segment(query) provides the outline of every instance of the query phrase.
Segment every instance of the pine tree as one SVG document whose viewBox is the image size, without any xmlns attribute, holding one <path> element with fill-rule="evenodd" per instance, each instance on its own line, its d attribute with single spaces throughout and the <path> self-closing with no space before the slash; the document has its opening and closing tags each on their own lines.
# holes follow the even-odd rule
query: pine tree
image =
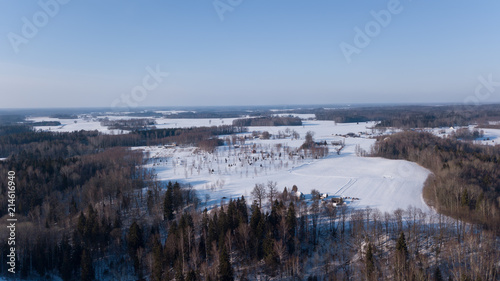
<svg viewBox="0 0 500 281">
<path fill-rule="evenodd" d="M 187 275 L 186 277 L 186 281 L 196 281 L 197 279 L 196 274 L 194 270 L 190 270 Z"/>
<path fill-rule="evenodd" d="M 175 182 L 173 186 L 173 209 L 176 210 L 181 207 L 182 207 L 183 203 L 183 200 L 181 188 L 180 184 L 177 182 Z"/>
<path fill-rule="evenodd" d="M 255 200 L 254 203 L 251 208 L 252 208 L 252 214 L 250 220 L 250 228 L 251 230 L 250 235 L 250 239 L 251 247 L 253 250 L 251 253 L 252 256 L 261 259 L 263 256 L 263 245 L 265 225 L 265 216 L 261 212 L 258 204 Z"/>
<path fill-rule="evenodd" d="M 153 250 L 152 248 L 153 254 L 153 261 L 152 276 L 152 280 L 156 281 L 160 281 L 162 280 L 163 268 L 163 251 L 162 246 L 160 242 L 156 236 L 153 241 Z"/>
<path fill-rule="evenodd" d="M 66 236 L 64 236 L 61 244 L 62 256 L 62 260 L 61 265 L 59 270 L 61 274 L 61 278 L 66 281 L 67 280 L 71 280 L 72 274 L 72 248 Z"/>
<path fill-rule="evenodd" d="M 367 280 L 371 280 L 373 278 L 373 274 L 375 270 L 374 256 L 373 253 L 373 247 L 371 243 L 368 243 L 367 251 L 366 252 L 365 256 L 366 274 Z"/>
<path fill-rule="evenodd" d="M 143 246 L 142 230 L 140 228 L 136 221 L 134 221 L 130 227 L 129 230 L 128 234 L 127 239 L 129 254 L 132 259 L 134 263 L 134 267 L 136 271 L 136 273 L 138 273 L 140 268 L 139 259 L 137 252 L 138 248 Z"/>
<path fill-rule="evenodd" d="M 394 266 L 395 272 L 396 280 L 405 280 L 407 276 L 406 276 L 408 269 L 408 251 L 405 237 L 404 232 L 401 232 L 396 244 L 396 256 L 395 254 L 396 261 L 395 268 Z"/>
<path fill-rule="evenodd" d="M 222 244 L 221 251 L 219 257 L 218 280 L 221 281 L 233 281 L 234 279 L 234 275 L 230 260 L 230 258 L 225 246 L 223 245 Z"/>
<path fill-rule="evenodd" d="M 442 281 L 444 280 L 442 276 L 441 270 L 440 270 L 439 266 L 437 266 L 434 272 L 434 281 Z"/>
<path fill-rule="evenodd" d="M 294 242 L 296 231 L 297 224 L 297 220 L 294 205 L 292 202 L 290 202 L 286 217 L 286 226 L 287 230 L 286 241 L 288 252 L 293 255 L 295 249 L 294 248 Z"/>
<path fill-rule="evenodd" d="M 78 219 L 77 228 L 79 234 L 83 237 L 85 234 L 86 218 L 82 211 L 81 211 Z"/>
<path fill-rule="evenodd" d="M 92 263 L 92 259 L 90 253 L 89 253 L 84 249 L 82 253 L 81 260 L 81 280 L 84 281 L 91 281 L 95 279 L 95 275 L 94 270 Z"/>
<path fill-rule="evenodd" d="M 272 234 L 271 230 L 269 230 L 264 240 L 263 245 L 264 260 L 268 270 L 271 275 L 273 275 L 276 270 L 279 263 L 279 259 L 277 254 L 274 249 L 275 241 Z"/>
<path fill-rule="evenodd" d="M 396 245 L 396 250 L 400 253 L 404 254 L 405 258 L 408 254 L 408 251 L 405 237 L 404 232 L 401 232 Z"/>
<path fill-rule="evenodd" d="M 173 213 L 174 209 L 173 202 L 173 188 L 171 182 L 169 182 L 165 196 L 164 201 L 164 219 L 169 221 L 173 219 Z"/>
</svg>

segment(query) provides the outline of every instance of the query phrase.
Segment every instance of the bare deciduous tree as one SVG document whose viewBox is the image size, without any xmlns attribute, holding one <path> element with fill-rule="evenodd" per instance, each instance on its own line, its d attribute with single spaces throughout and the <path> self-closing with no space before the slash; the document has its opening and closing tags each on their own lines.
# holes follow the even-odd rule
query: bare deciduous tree
<svg viewBox="0 0 500 281">
<path fill-rule="evenodd" d="M 277 186 L 277 182 L 274 182 L 270 180 L 269 182 L 268 180 L 267 186 L 268 190 L 267 191 L 267 195 L 271 204 L 273 204 L 273 200 L 277 198 L 278 194 Z"/>
<path fill-rule="evenodd" d="M 262 208 L 262 201 L 266 196 L 266 188 L 264 184 L 255 184 L 255 186 L 251 194 L 253 197 L 255 201 L 256 199 L 259 203 L 259 208 Z"/>
</svg>

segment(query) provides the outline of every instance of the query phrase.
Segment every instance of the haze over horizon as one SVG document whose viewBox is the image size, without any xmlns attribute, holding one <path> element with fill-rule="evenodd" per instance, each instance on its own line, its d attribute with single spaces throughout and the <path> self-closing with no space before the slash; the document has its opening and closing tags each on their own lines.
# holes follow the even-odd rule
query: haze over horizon
<svg viewBox="0 0 500 281">
<path fill-rule="evenodd" d="M 0 0 L 0 9 L 5 13 L 0 19 L 1 48 L 0 57 L 0 91 L 2 95 L 1 108 L 72 107 L 221 106 L 235 105 L 385 103 L 460 103 L 477 100 L 482 103 L 500 103 L 500 38 L 495 35 L 500 22 L 498 15 L 500 3 L 496 1 L 473 2 L 441 1 L 437 3 L 411 0 L 365 1 L 318 1 L 280 0 L 152 1 L 148 2 L 45 0 L 25 2 Z"/>
</svg>

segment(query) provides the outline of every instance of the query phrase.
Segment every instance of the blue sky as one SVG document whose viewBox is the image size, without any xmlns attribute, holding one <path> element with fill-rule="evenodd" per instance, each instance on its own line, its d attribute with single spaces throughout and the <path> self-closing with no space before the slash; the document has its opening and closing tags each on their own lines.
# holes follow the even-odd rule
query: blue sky
<svg viewBox="0 0 500 281">
<path fill-rule="evenodd" d="M 234 105 L 368 103 L 461 103 L 473 94 L 480 83 L 478 77 L 500 82 L 500 38 L 498 34 L 500 1 L 454 1 L 392 0 L 388 1 L 276 0 L 176 0 L 136 1 L 58 0 L 22 1 L 0 0 L 0 108 L 45 107 L 106 107 L 118 103 L 124 106 L 124 96 L 133 106 Z M 382 9 L 392 16 L 386 25 L 372 30 L 369 45 L 357 48 L 355 27 L 366 33 L 366 27 L 375 22 L 372 11 L 379 13 Z M 500 102 L 500 86 L 494 82 L 496 91 L 482 92 L 480 103 Z M 347 59 L 340 47 L 343 42 L 359 50 Z M 152 68 L 167 74 L 156 80 L 148 76 Z M 36 27 L 37 32 L 25 33 L 29 24 Z M 219 14 L 214 6 L 232 8 Z M 390 6 L 398 7 L 398 13 L 391 13 Z M 49 3 L 47 12 L 40 3 Z M 144 79 L 149 86 L 144 90 Z"/>
</svg>

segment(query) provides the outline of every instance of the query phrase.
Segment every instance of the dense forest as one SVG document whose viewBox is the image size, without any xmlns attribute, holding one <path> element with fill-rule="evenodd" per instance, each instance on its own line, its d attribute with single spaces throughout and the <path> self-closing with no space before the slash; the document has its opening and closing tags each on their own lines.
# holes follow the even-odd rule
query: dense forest
<svg viewBox="0 0 500 281">
<path fill-rule="evenodd" d="M 10 171 L 16 171 L 17 255 L 17 279 L 53 280 L 57 276 L 65 280 L 374 280 L 498 280 L 500 253 L 500 172 L 498 166 L 499 148 L 474 145 L 457 139 L 466 139 L 482 133 L 460 131 L 451 138 L 443 139 L 427 133 L 409 131 L 379 138 L 371 155 L 416 162 L 434 172 L 424 188 L 424 198 L 441 213 L 432 215 L 415 208 L 383 213 L 375 209 L 352 209 L 344 205 L 336 207 L 328 200 L 323 200 L 317 190 L 311 190 L 311 200 L 293 196 L 298 186 L 279 188 L 276 182 L 254 183 L 252 197 L 225 198 L 216 206 L 207 204 L 191 186 L 157 180 L 154 170 L 143 169 L 143 152 L 129 147 L 148 145 L 194 145 L 209 151 L 224 143 L 219 137 L 247 131 L 244 126 L 227 126 L 177 129 L 139 129 L 123 135 L 104 135 L 96 131 L 64 133 L 34 132 L 29 125 L 0 126 L 0 158 L 0 174 L 5 175 Z M 301 148 L 320 158 L 328 153 L 328 147 L 314 141 L 312 132 L 308 132 Z M 0 233 L 0 273 L 6 275 L 8 246 L 5 232 Z M 0 201 L 7 202 L 7 182 L 0 183 Z M 0 227 L 5 228 L 6 208 L 0 208 Z"/>
<path fill-rule="evenodd" d="M 16 125 L 14 126 L 0 126 L 0 157 L 5 157 L 20 152 L 26 147 L 35 146 L 39 143 L 50 142 L 56 142 L 59 144 L 79 143 L 97 149 L 101 149 L 118 146 L 133 146 L 177 144 L 198 146 L 208 150 L 212 150 L 217 146 L 224 143 L 217 136 L 243 132 L 247 129 L 228 125 L 207 127 L 163 129 L 136 130 L 127 134 L 117 135 L 108 135 L 100 133 L 96 131 L 83 131 L 67 133 L 59 133 L 39 131 L 34 132 L 30 126 L 24 125 Z M 82 149 L 79 145 L 77 149 Z"/>
<path fill-rule="evenodd" d="M 332 120 L 340 123 L 355 122 L 380 121 L 378 127 L 414 128 L 445 127 L 468 125 L 474 123 L 482 123 L 492 118 L 497 120 L 500 116 L 500 105 L 480 105 L 474 106 L 459 105 L 447 106 L 389 106 L 337 109 L 319 109 L 315 111 L 317 120 Z"/>
<path fill-rule="evenodd" d="M 155 123 L 154 119 L 143 118 L 125 119 L 110 120 L 108 117 L 100 119 L 100 122 L 102 126 L 108 127 L 108 129 L 129 130 L 139 130 L 148 128 L 150 126 L 154 125 Z"/>
<path fill-rule="evenodd" d="M 374 155 L 392 159 L 404 159 L 418 163 L 432 171 L 434 175 L 428 181 L 424 190 L 424 197 L 429 205 L 436 207 L 442 213 L 455 217 L 478 223 L 500 235 L 500 147 L 482 146 L 449 138 L 441 138 L 428 133 L 421 133 L 409 131 L 385 137 L 378 141 L 373 151 Z"/>
<path fill-rule="evenodd" d="M 264 116 L 266 117 L 245 118 L 237 119 L 233 120 L 233 126 L 239 127 L 258 126 L 302 126 L 302 121 L 300 118 L 291 116 Z"/>
</svg>

